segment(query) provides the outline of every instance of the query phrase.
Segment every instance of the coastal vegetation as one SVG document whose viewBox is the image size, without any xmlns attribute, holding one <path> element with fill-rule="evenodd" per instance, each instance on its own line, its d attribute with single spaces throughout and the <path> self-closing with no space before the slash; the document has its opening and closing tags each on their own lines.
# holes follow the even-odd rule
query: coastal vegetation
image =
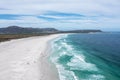
<svg viewBox="0 0 120 80">
<path fill-rule="evenodd" d="M 0 34 L 0 42 L 5 41 L 11 40 L 12 39 L 16 39 L 29 37 L 36 36 L 41 36 L 50 35 L 46 33 L 47 34 Z"/>
</svg>

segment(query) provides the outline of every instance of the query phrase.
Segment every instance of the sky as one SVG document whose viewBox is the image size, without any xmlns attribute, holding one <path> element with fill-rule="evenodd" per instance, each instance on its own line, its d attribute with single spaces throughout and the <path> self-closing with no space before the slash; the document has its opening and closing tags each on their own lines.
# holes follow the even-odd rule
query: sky
<svg viewBox="0 0 120 80">
<path fill-rule="evenodd" d="M 0 0 L 0 27 L 5 27 L 15 25 L 25 27 L 29 27 L 46 28 L 46 27 L 55 28 L 60 30 L 85 29 L 99 29 L 109 31 L 120 31 L 120 0 Z"/>
</svg>

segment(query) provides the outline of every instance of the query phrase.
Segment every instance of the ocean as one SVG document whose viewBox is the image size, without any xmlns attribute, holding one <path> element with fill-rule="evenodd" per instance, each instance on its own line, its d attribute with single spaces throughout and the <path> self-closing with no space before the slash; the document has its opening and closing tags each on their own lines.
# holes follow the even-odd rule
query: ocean
<svg viewBox="0 0 120 80">
<path fill-rule="evenodd" d="M 91 34 L 66 34 L 66 35 L 56 39 L 56 40 L 53 41 L 52 46 L 52 55 L 50 56 L 50 60 L 54 63 L 58 71 L 59 76 L 60 80 L 120 80 L 120 33 L 95 33 Z"/>
</svg>

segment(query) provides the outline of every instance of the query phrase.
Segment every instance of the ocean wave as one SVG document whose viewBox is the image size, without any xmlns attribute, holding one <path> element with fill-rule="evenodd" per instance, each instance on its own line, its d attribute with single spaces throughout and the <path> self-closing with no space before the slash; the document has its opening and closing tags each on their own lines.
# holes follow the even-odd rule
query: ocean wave
<svg viewBox="0 0 120 80">
<path fill-rule="evenodd" d="M 96 75 L 95 74 L 93 75 L 89 75 L 88 78 L 90 80 L 104 80 L 106 78 L 102 75 L 98 75 L 100 74 Z"/>
<path fill-rule="evenodd" d="M 74 56 L 69 63 L 66 64 L 70 67 L 71 70 L 83 70 L 94 71 L 98 71 L 97 67 L 93 64 L 91 63 L 89 63 L 85 61 L 85 57 L 82 56 L 84 55 L 80 56 L 82 55 L 77 56 L 79 55 L 74 55 Z"/>
<path fill-rule="evenodd" d="M 75 49 L 75 46 L 71 44 L 68 38 L 68 35 L 64 36 L 63 36 L 60 38 L 55 40 L 53 44 L 53 53 L 51 57 L 50 58 L 51 60 L 55 65 L 57 69 L 59 74 L 60 80 L 104 80 L 104 76 L 100 74 L 100 72 L 96 65 L 92 63 L 86 61 L 86 58 L 84 54 L 82 53 L 85 53 L 81 50 L 79 50 Z M 76 71 L 80 73 L 82 73 L 82 71 L 85 72 L 89 72 L 89 74 L 84 74 L 87 76 L 83 77 L 80 75 L 76 74 L 75 70 Z M 92 72 L 96 72 L 98 74 L 96 74 Z"/>
<path fill-rule="evenodd" d="M 66 34 L 62 35 L 62 36 L 57 38 L 54 40 L 53 41 L 54 44 L 55 42 L 60 40 L 63 39 L 67 38 L 69 35 L 70 34 Z"/>
<path fill-rule="evenodd" d="M 78 76 L 74 76 L 76 75 L 71 71 L 65 69 L 64 66 L 63 66 L 59 64 L 57 64 L 56 67 L 57 67 L 60 79 L 61 80 L 78 80 L 77 77 Z"/>
</svg>

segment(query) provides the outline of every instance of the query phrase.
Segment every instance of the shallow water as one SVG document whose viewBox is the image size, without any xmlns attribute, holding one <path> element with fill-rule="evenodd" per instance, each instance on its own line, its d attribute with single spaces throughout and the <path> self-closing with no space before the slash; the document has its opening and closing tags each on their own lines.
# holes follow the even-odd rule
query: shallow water
<svg viewBox="0 0 120 80">
<path fill-rule="evenodd" d="M 73 34 L 62 36 L 61 38 L 57 39 L 53 42 L 53 48 L 52 46 L 53 53 L 50 58 L 51 60 L 56 66 L 58 70 L 59 74 L 60 80 L 120 80 L 120 33 L 97 33 L 95 34 Z"/>
</svg>

